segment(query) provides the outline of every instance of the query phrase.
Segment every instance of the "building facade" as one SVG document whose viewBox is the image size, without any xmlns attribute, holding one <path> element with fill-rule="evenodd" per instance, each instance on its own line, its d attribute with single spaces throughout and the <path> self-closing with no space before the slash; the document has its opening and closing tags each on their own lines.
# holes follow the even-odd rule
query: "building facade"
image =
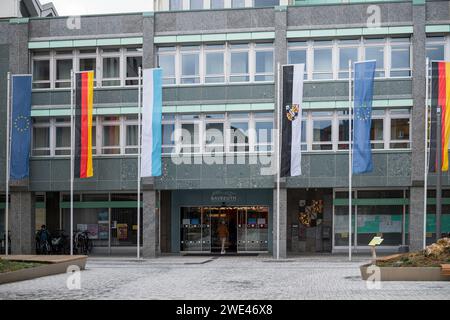
<svg viewBox="0 0 450 320">
<path fill-rule="evenodd" d="M 435 175 L 429 174 L 428 206 L 424 217 L 424 178 L 426 57 L 435 60 L 450 60 L 450 5 L 448 1 L 298 1 L 294 3 L 233 1 L 156 1 L 157 12 L 134 14 L 0 20 L 0 88 L 1 116 L 0 137 L 5 141 L 6 119 L 6 74 L 33 74 L 32 114 L 33 126 L 29 180 L 11 185 L 10 206 L 10 224 L 13 253 L 33 251 L 36 227 L 45 222 L 51 231 L 69 230 L 70 70 L 95 70 L 94 125 L 94 178 L 75 181 L 75 229 L 92 231 L 96 251 L 115 253 L 137 245 L 137 186 L 138 68 L 162 67 L 163 71 L 163 176 L 142 181 L 142 250 L 145 257 L 154 257 L 161 253 L 220 252 L 219 223 L 226 223 L 229 231 L 228 252 L 247 253 L 275 252 L 279 246 L 281 256 L 305 252 L 337 252 L 348 249 L 348 60 L 377 60 L 372 131 L 374 172 L 354 176 L 353 243 L 356 250 L 365 250 L 373 235 L 383 234 L 383 249 L 396 251 L 400 245 L 409 245 L 412 250 L 422 248 L 424 235 L 428 243 L 434 241 Z M 302 176 L 281 179 L 279 222 L 276 215 L 277 199 L 273 166 L 277 134 L 270 134 L 277 125 L 277 66 L 291 63 L 306 63 L 304 92 L 302 150 Z M 443 232 L 450 232 L 450 179 L 445 173 L 444 184 Z M 0 214 L 0 230 L 4 230 L 4 192 Z M 5 170 L 0 170 L 0 187 L 5 191 Z M 5 151 L 0 149 L 0 168 L 5 168 Z M 176 134 L 180 129 L 189 134 L 187 139 Z"/>
</svg>

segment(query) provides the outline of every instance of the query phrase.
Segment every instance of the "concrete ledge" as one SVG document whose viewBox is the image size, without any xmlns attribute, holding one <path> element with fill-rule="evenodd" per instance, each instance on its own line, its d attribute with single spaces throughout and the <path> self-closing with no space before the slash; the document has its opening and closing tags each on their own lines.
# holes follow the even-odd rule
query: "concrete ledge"
<svg viewBox="0 0 450 320">
<path fill-rule="evenodd" d="M 0 284 L 28 280 L 51 275 L 66 273 L 69 266 L 77 266 L 84 271 L 87 259 L 87 256 L 39 256 L 35 255 L 33 256 L 1 256 L 2 259 L 13 261 L 43 263 L 43 265 L 34 268 L 24 269 L 16 271 L 4 273 L 0 273 Z"/>
<path fill-rule="evenodd" d="M 441 271 L 441 267 L 380 267 L 380 281 L 450 281 L 450 276 L 446 276 L 442 275 Z M 361 275 L 363 280 L 367 280 L 367 279 L 374 274 L 368 272 L 368 267 L 372 265 L 367 264 L 360 267 Z"/>
</svg>

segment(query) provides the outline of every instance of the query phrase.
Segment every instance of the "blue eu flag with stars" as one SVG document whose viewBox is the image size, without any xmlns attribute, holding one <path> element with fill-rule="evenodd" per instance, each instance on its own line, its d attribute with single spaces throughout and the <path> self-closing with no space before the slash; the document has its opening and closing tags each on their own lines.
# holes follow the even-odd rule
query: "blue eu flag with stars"
<svg viewBox="0 0 450 320">
<path fill-rule="evenodd" d="M 353 161 L 352 165 L 354 174 L 359 174 L 373 171 L 370 136 L 374 81 L 376 61 L 355 62 L 354 85 L 354 111 L 353 148 Z"/>
<path fill-rule="evenodd" d="M 29 162 L 31 138 L 31 97 L 32 77 L 29 75 L 12 75 L 12 113 L 10 126 L 11 134 L 10 174 L 11 180 L 15 181 L 24 179 L 29 177 Z"/>
</svg>

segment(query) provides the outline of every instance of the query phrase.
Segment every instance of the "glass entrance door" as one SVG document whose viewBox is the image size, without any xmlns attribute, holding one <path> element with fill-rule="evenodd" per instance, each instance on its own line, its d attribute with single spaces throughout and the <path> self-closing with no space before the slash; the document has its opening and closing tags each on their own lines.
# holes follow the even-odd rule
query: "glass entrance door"
<svg viewBox="0 0 450 320">
<path fill-rule="evenodd" d="M 269 207 L 254 206 L 230 207 L 181 207 L 180 242 L 180 250 L 183 252 L 221 252 L 222 248 L 222 242 L 221 238 L 225 235 L 226 239 L 224 248 L 226 253 L 241 252 L 268 252 L 268 227 Z"/>
</svg>

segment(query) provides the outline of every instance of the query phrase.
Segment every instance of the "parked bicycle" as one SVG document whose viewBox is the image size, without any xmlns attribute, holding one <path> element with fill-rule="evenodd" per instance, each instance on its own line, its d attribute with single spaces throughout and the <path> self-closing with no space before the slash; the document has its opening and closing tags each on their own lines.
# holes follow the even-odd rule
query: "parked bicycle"
<svg viewBox="0 0 450 320">
<path fill-rule="evenodd" d="M 51 239 L 51 237 L 50 233 L 45 225 L 42 225 L 40 230 L 36 233 L 36 239 L 35 237 L 36 243 L 36 253 L 46 255 L 51 253 L 52 251 L 50 243 Z"/>
<path fill-rule="evenodd" d="M 64 230 L 58 230 L 56 234 L 56 236 L 52 237 L 51 242 L 52 253 L 55 254 L 68 254 L 70 250 L 70 245 L 69 247 L 70 242 L 67 235 L 65 234 Z"/>
<path fill-rule="evenodd" d="M 74 253 L 86 255 L 88 255 L 92 252 L 93 244 L 93 243 L 89 236 L 89 232 L 87 231 L 79 231 L 74 233 L 74 243 L 73 248 L 74 246 Z"/>
</svg>

